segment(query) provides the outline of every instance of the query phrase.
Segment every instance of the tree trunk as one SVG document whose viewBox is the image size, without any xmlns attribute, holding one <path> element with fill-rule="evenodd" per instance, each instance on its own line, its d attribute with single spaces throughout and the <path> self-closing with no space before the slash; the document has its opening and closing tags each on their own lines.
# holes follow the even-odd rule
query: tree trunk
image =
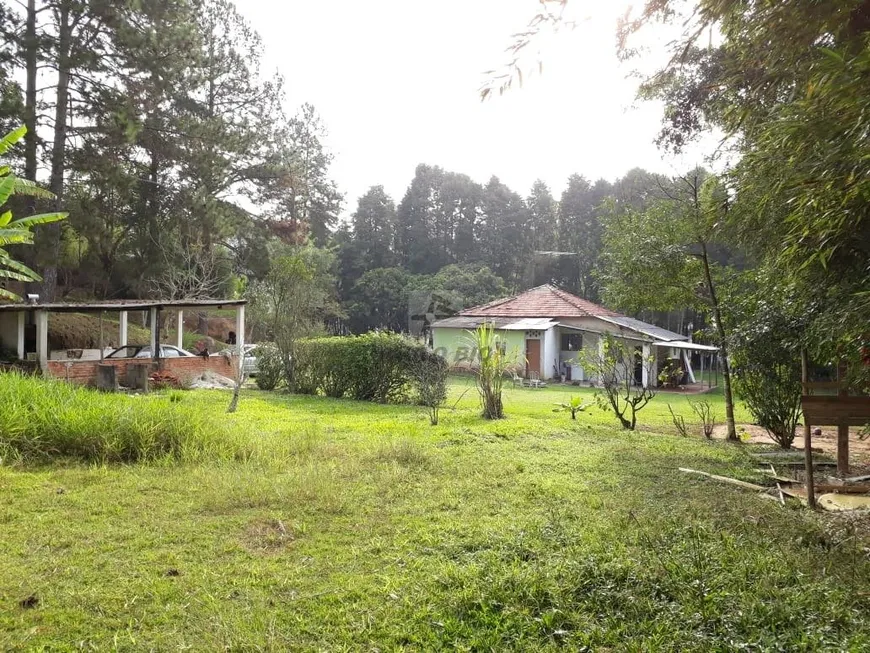
<svg viewBox="0 0 870 653">
<path fill-rule="evenodd" d="M 37 167 L 37 122 L 36 113 L 37 91 L 36 87 L 37 81 L 38 45 L 36 34 L 36 13 L 35 0 L 28 0 L 25 39 L 25 60 L 26 76 L 25 109 L 24 118 L 27 131 L 25 138 L 25 153 L 24 176 L 27 180 L 36 181 Z M 31 214 L 34 208 L 35 202 L 33 198 L 28 198 L 28 209 Z"/>
<path fill-rule="evenodd" d="M 738 441 L 736 430 L 734 414 L 734 408 L 729 361 L 725 329 L 722 320 L 720 308 L 711 274 L 706 243 L 701 240 L 702 258 L 706 283 L 720 343 L 722 362 L 724 392 L 726 412 L 727 441 Z"/>
<path fill-rule="evenodd" d="M 156 143 L 152 140 L 152 147 L 149 160 L 148 177 L 145 183 L 144 193 L 147 216 L 147 227 L 149 236 L 148 253 L 149 262 L 153 265 L 159 258 L 162 241 L 159 225 L 159 195 L 158 182 L 160 166 L 160 161 Z"/>
<path fill-rule="evenodd" d="M 68 2 L 61 2 L 58 11 L 58 46 L 57 55 L 58 77 L 56 96 L 54 135 L 52 147 L 49 189 L 54 195 L 54 210 L 59 211 L 63 202 L 70 75 L 70 55 L 72 36 L 69 6 Z M 38 233 L 43 236 L 42 252 L 45 257 L 43 265 L 42 301 L 55 301 L 57 285 L 57 262 L 60 253 L 61 235 L 61 227 L 57 222 L 40 229 Z"/>
<path fill-rule="evenodd" d="M 233 395 L 230 403 L 227 409 L 227 413 L 232 413 L 236 412 L 238 405 L 240 393 L 241 385 L 237 380 L 233 391 Z"/>
</svg>

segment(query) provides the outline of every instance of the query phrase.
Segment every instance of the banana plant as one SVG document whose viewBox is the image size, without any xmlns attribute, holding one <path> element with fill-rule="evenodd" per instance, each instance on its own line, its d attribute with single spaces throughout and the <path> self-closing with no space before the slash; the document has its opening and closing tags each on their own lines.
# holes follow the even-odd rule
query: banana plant
<svg viewBox="0 0 870 653">
<path fill-rule="evenodd" d="M 560 402 L 555 404 L 557 408 L 553 408 L 553 412 L 570 412 L 572 420 L 576 420 L 576 414 L 579 412 L 583 412 L 592 404 L 588 403 L 583 403 L 581 398 L 579 397 L 572 396 L 568 402 Z"/>
<path fill-rule="evenodd" d="M 2 209 L 13 194 L 26 195 L 50 200 L 54 196 L 31 181 L 17 178 L 12 172 L 10 166 L 2 165 L 0 169 L 0 279 L 6 279 L 27 282 L 41 281 L 41 277 L 35 271 L 12 257 L 5 249 L 10 245 L 33 245 L 33 235 L 32 228 L 39 225 L 57 222 L 66 218 L 68 214 L 59 212 L 40 214 L 13 220 L 12 211 Z M 26 127 L 22 126 L 0 139 L 0 156 L 5 155 L 11 147 L 19 141 L 26 134 Z M 20 301 L 20 296 L 0 286 L 0 300 Z"/>
</svg>

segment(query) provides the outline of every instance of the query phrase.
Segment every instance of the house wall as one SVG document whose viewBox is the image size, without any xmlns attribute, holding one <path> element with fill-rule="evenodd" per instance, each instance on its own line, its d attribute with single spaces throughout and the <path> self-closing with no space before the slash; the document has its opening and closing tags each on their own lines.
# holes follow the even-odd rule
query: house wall
<svg viewBox="0 0 870 653">
<path fill-rule="evenodd" d="M 583 350 L 590 350 L 597 353 L 599 343 L 599 338 L 597 334 L 586 332 L 579 333 L 582 337 L 582 351 L 562 350 L 561 340 L 563 334 L 578 334 L 578 332 L 566 329 L 557 329 L 557 341 L 560 370 L 562 369 L 562 363 L 567 362 L 571 365 L 571 381 L 594 382 L 594 375 L 583 369 L 583 367 L 579 358 Z"/>
<path fill-rule="evenodd" d="M 191 378 L 208 371 L 232 378 L 233 374 L 233 366 L 228 357 L 223 355 L 215 355 L 205 359 L 199 356 L 191 357 L 160 359 L 158 368 L 182 378 Z M 93 385 L 96 378 L 99 361 L 62 361 L 50 360 L 48 364 L 47 375 L 53 377 L 84 385 Z M 102 364 L 108 364 L 116 367 L 116 374 L 120 383 L 124 386 L 127 366 L 132 363 L 137 364 L 147 363 L 150 359 L 120 359 L 118 360 L 104 360 Z"/>
<path fill-rule="evenodd" d="M 526 360 L 525 355 L 525 332 L 521 331 L 498 331 L 506 344 L 506 351 L 508 356 L 514 359 L 517 369 L 525 369 Z"/>
<path fill-rule="evenodd" d="M 461 370 L 466 370 L 470 368 L 473 355 L 472 336 L 467 329 L 454 328 L 434 327 L 432 331 L 433 347 L 434 351 L 446 359 L 452 369 Z M 525 368 L 525 332 L 497 330 L 497 334 L 505 342 L 507 355 L 517 357 L 517 368 Z"/>
<path fill-rule="evenodd" d="M 554 370 L 559 370 L 559 349 L 560 345 L 559 342 L 558 327 L 552 327 L 543 333 L 542 346 L 542 368 L 543 378 L 548 379 L 554 378 Z"/>
<path fill-rule="evenodd" d="M 450 328 L 436 327 L 432 329 L 432 339 L 434 351 L 446 359 L 451 367 L 457 366 L 462 367 L 468 366 L 466 362 L 458 359 L 463 357 L 457 353 L 463 348 L 468 349 L 470 336 L 466 330 L 457 328 Z"/>
</svg>

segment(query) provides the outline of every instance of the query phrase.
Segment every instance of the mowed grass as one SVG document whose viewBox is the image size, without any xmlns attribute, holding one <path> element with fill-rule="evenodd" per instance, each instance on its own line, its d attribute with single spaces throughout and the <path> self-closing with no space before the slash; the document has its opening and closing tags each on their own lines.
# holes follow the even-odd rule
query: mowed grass
<svg viewBox="0 0 870 653">
<path fill-rule="evenodd" d="M 0 469 L 0 649 L 5 650 L 556 650 L 866 650 L 870 645 L 870 569 L 860 541 L 847 532 L 827 529 L 823 518 L 801 509 L 783 508 L 752 493 L 678 473 L 679 465 L 758 480 L 743 446 L 670 435 L 667 405 L 659 396 L 641 416 L 642 429 L 632 434 L 617 429 L 611 417 L 593 408 L 574 421 L 551 408 L 573 392 L 559 388 L 506 390 L 506 420 L 483 422 L 470 380 L 456 379 L 440 426 L 430 428 L 423 409 L 249 391 L 226 424 L 249 441 L 245 459 L 180 464 L 12 466 Z M 226 408 L 228 392 L 186 392 L 182 404 L 216 415 Z M 685 396 L 667 399 L 689 419 L 691 413 Z M 722 417 L 721 397 L 712 396 Z"/>
</svg>

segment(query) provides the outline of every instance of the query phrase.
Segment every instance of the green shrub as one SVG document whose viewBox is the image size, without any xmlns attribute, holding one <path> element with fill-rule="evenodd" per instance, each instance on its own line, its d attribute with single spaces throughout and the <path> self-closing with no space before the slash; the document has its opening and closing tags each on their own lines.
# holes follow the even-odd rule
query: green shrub
<svg viewBox="0 0 870 653">
<path fill-rule="evenodd" d="M 256 385 L 259 389 L 271 391 L 279 387 L 283 379 L 284 371 L 284 367 L 282 363 L 280 351 L 274 345 L 268 344 L 261 344 L 256 347 L 257 367 L 257 374 L 255 378 Z"/>
<path fill-rule="evenodd" d="M 101 463 L 154 461 L 160 459 L 191 461 L 214 457 L 227 458 L 243 455 L 222 425 L 203 412 L 173 400 L 175 394 L 136 396 L 103 393 L 58 381 L 10 373 L 0 376 L 0 458 L 4 462 L 19 460 L 46 460 L 65 457 Z"/>
<path fill-rule="evenodd" d="M 319 393 L 332 397 L 346 397 L 358 400 L 384 403 L 408 400 L 414 388 L 415 369 L 432 354 L 425 345 L 400 335 L 381 332 L 373 332 L 359 336 L 314 338 L 301 340 L 296 343 L 291 388 L 299 394 L 314 394 Z"/>
<path fill-rule="evenodd" d="M 742 313 L 731 334 L 730 351 L 736 391 L 752 414 L 756 423 L 766 429 L 771 438 L 784 449 L 791 448 L 795 435 L 795 429 L 801 418 L 802 372 L 800 358 L 801 343 L 806 329 L 806 315 L 795 308 L 797 302 L 791 301 L 788 294 L 782 296 L 779 290 L 773 289 L 761 295 L 746 297 L 740 306 Z"/>
</svg>

